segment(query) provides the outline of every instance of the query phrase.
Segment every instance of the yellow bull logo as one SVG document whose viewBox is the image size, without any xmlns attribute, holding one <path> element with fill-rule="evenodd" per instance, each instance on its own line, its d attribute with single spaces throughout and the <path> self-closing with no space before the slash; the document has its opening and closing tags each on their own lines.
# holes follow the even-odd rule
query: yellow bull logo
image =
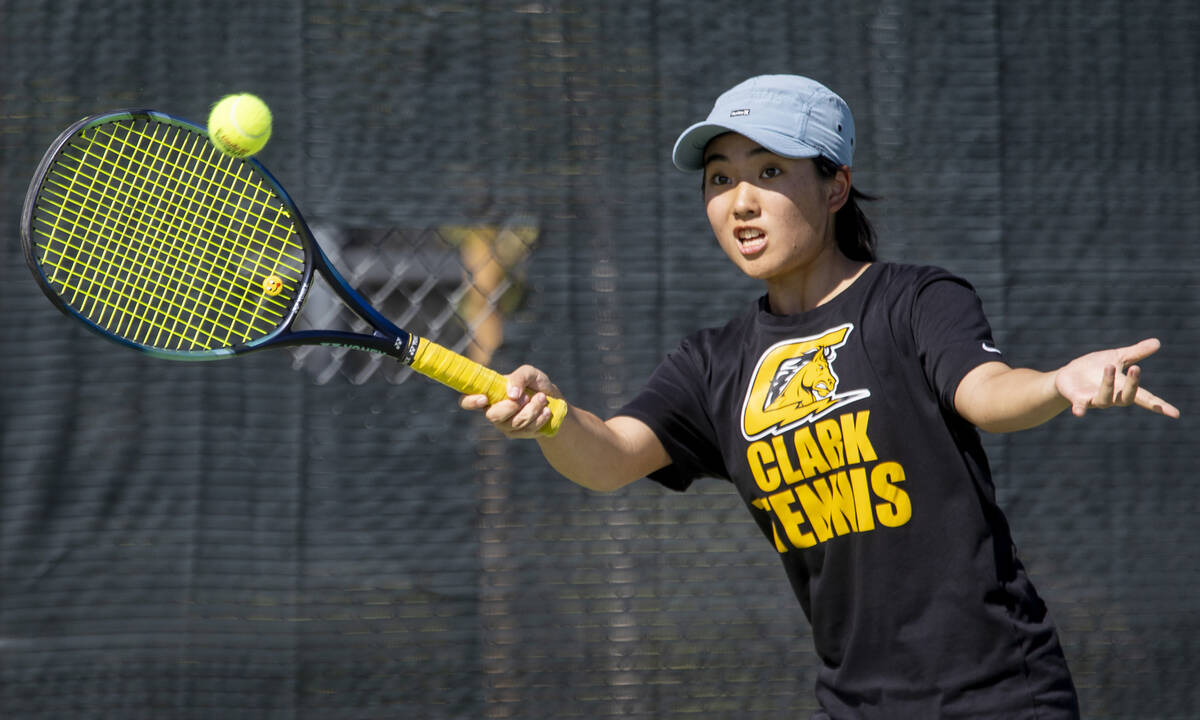
<svg viewBox="0 0 1200 720">
<path fill-rule="evenodd" d="M 829 347 L 822 347 L 805 352 L 801 357 L 785 360 L 776 371 L 769 387 L 763 410 L 768 412 L 789 407 L 796 408 L 825 399 L 832 395 L 836 389 L 838 379 L 831 369 L 830 360 L 834 353 Z"/>
<path fill-rule="evenodd" d="M 834 369 L 837 349 L 843 346 L 853 329 L 848 323 L 816 336 L 785 341 L 770 347 L 759 360 L 748 389 L 743 412 L 743 433 L 747 440 L 753 440 L 767 433 L 780 433 L 801 423 L 814 421 L 836 408 L 871 395 L 867 389 L 838 393 L 839 378 Z"/>
</svg>

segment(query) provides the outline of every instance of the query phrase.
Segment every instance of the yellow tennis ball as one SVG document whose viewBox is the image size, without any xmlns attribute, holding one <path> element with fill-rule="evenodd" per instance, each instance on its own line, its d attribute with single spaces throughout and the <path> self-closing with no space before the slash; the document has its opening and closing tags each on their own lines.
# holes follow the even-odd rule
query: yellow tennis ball
<svg viewBox="0 0 1200 720">
<path fill-rule="evenodd" d="M 246 93 L 227 95 L 212 107 L 208 121 L 208 133 L 213 144 L 222 152 L 232 157 L 241 158 L 252 156 L 263 148 L 270 138 L 272 125 L 272 115 L 266 104 L 257 96 Z"/>
</svg>

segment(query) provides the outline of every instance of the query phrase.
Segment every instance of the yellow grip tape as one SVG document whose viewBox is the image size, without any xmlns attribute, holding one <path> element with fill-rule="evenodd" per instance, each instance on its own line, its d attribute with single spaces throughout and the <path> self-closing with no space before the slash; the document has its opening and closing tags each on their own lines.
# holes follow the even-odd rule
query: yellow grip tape
<svg viewBox="0 0 1200 720">
<path fill-rule="evenodd" d="M 503 375 L 425 338 L 420 338 L 411 366 L 417 371 L 464 394 L 485 394 L 493 404 L 507 397 L 507 382 Z M 550 421 L 539 430 L 542 435 L 553 436 L 559 429 L 567 413 L 567 404 L 561 398 L 547 398 L 552 415 Z"/>
</svg>

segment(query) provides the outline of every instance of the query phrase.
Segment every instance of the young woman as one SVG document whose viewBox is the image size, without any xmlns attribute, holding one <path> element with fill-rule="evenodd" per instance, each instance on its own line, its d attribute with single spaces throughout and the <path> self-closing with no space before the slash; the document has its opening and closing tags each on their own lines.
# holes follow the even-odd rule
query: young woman
<svg viewBox="0 0 1200 720">
<path fill-rule="evenodd" d="M 673 161 L 683 171 L 703 170 L 704 205 L 716 239 L 738 270 L 765 283 L 766 293 L 724 326 L 689 335 L 660 365 L 643 391 L 611 419 L 572 406 L 558 434 L 547 438 L 535 433 L 550 417 L 545 398 L 561 394 L 544 372 L 526 365 L 511 373 L 509 398 L 490 405 L 484 396 L 463 397 L 462 407 L 479 410 L 510 438 L 536 438 L 547 459 L 564 476 L 585 487 L 610 492 L 645 476 L 682 492 L 700 475 L 731 481 L 780 558 L 811 627 L 821 664 L 816 689 L 821 718 L 1078 718 L 1076 693 L 1053 625 L 1014 551 L 976 428 L 998 433 L 1033 427 L 1070 408 L 1077 417 L 1094 408 L 1136 405 L 1176 418 L 1179 410 L 1139 387 L 1139 362 L 1159 349 L 1156 340 L 1084 355 L 1052 373 L 1009 367 L 997 349 L 977 295 L 968 283 L 938 268 L 876 262 L 873 233 L 852 183 L 854 124 L 847 104 L 825 86 L 804 77 L 773 75 L 752 78 L 721 95 L 707 119 L 685 130 L 674 147 Z"/>
</svg>

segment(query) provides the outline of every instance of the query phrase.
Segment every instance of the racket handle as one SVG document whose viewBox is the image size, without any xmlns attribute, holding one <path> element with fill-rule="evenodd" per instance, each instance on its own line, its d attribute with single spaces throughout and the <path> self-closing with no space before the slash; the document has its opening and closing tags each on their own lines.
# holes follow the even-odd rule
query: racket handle
<svg viewBox="0 0 1200 720">
<path fill-rule="evenodd" d="M 507 397 L 507 381 L 503 376 L 491 369 L 424 338 L 420 338 L 411 368 L 466 395 L 485 394 L 493 404 Z M 542 435 L 551 436 L 557 433 L 566 415 L 567 405 L 563 399 L 550 397 L 548 401 L 552 413 L 550 421 L 539 430 Z"/>
</svg>

